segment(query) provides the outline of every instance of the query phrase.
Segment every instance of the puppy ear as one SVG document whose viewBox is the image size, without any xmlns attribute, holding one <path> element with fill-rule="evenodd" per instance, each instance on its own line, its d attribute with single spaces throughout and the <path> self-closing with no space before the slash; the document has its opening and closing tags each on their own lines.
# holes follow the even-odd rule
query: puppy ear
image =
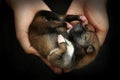
<svg viewBox="0 0 120 80">
<path fill-rule="evenodd" d="M 89 53 L 94 53 L 95 51 L 95 50 L 94 46 L 90 45 L 89 47 L 88 45 L 86 52 Z"/>
</svg>

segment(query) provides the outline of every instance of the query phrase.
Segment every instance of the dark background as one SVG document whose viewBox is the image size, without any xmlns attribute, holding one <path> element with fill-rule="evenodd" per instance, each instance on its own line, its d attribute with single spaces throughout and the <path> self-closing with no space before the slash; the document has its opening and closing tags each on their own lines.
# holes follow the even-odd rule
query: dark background
<svg viewBox="0 0 120 80">
<path fill-rule="evenodd" d="M 0 6 L 0 80 L 10 79 L 14 79 L 18 80 L 20 79 L 24 79 L 29 80 L 27 79 L 36 80 L 80 80 L 91 79 L 89 80 L 96 79 L 102 79 L 102 80 L 110 78 L 114 78 L 114 79 L 118 77 L 116 72 L 117 72 L 119 68 L 118 66 L 119 62 L 119 58 L 116 57 L 120 55 L 119 54 L 120 52 L 116 52 L 119 51 L 119 42 L 118 38 L 120 37 L 118 31 L 119 33 L 120 17 L 118 11 L 119 11 L 118 9 L 117 0 L 115 3 L 115 0 L 108 0 L 107 7 L 106 5 L 109 19 L 109 31 L 104 44 L 100 51 L 99 55 L 97 57 L 94 62 L 93 62 L 87 66 L 79 70 L 76 70 L 69 73 L 63 73 L 60 75 L 55 74 L 37 57 L 33 55 L 29 55 L 25 54 L 23 50 L 17 40 L 16 37 L 15 33 L 14 20 L 13 12 L 5 2 L 6 1 L 2 1 L 2 3 Z M 61 8 L 64 10 L 61 12 L 65 12 L 67 8 L 67 6 L 63 5 L 65 6 L 65 9 Z M 55 10 L 57 13 L 57 9 L 56 8 L 52 10 Z M 69 3 L 66 4 L 69 5 Z M 118 49 L 117 47 L 118 44 Z"/>
</svg>

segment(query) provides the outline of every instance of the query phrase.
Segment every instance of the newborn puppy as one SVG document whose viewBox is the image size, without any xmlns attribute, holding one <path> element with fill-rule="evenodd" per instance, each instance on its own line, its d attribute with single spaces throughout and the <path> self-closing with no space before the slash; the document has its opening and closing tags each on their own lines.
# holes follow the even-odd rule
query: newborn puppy
<svg viewBox="0 0 120 80">
<path fill-rule="evenodd" d="M 28 35 L 29 33 L 29 39 L 32 46 L 44 57 L 54 65 L 61 68 L 67 68 L 71 66 L 71 63 L 72 55 L 74 51 L 73 45 L 72 44 L 68 39 L 67 27 L 65 26 L 67 26 L 65 21 L 61 20 L 55 13 L 48 11 L 43 10 L 39 12 L 35 15 L 35 16 L 31 24 L 30 25 Z"/>
<path fill-rule="evenodd" d="M 69 30 L 69 39 L 74 45 L 75 51 L 74 49 L 74 54 L 72 59 L 74 59 L 71 61 L 76 61 L 71 63 L 77 63 L 73 65 L 75 66 L 72 66 L 71 70 L 74 69 L 79 69 L 93 61 L 97 55 L 100 47 L 99 41 L 97 35 L 95 34 L 95 30 L 89 26 L 87 19 L 83 16 L 75 15 L 68 15 L 65 17 L 65 21 L 69 22 L 70 24 L 74 26 L 73 28 Z"/>
<path fill-rule="evenodd" d="M 54 65 L 61 68 L 66 69 L 71 69 L 71 70 L 80 68 L 86 65 L 92 61 L 96 56 L 99 50 L 99 42 L 97 37 L 94 31 L 89 29 L 89 27 L 86 22 L 85 20 L 85 23 L 82 17 L 78 15 L 68 15 L 64 17 L 61 19 L 59 16 L 52 12 L 43 10 L 43 11 L 38 12 L 32 22 L 29 28 L 29 37 L 31 44 L 42 56 L 46 58 Z M 69 22 L 72 26 L 72 28 L 71 29 L 67 29 L 67 25 L 66 22 Z"/>
</svg>

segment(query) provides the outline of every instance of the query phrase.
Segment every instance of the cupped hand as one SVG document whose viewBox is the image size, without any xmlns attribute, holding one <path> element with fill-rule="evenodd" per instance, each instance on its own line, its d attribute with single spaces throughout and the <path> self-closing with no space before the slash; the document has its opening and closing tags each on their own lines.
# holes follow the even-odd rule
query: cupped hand
<svg viewBox="0 0 120 80">
<path fill-rule="evenodd" d="M 90 28 L 95 30 L 97 36 L 100 44 L 100 46 L 102 46 L 104 42 L 109 28 L 108 25 L 109 27 L 108 22 L 108 18 L 106 10 L 106 6 L 107 0 L 73 0 L 73 2 L 70 7 L 67 13 L 68 14 L 73 14 L 82 15 L 86 16 L 86 17 L 88 21 L 89 26 L 87 27 L 91 27 Z M 66 70 L 63 71 L 65 72 L 69 72 L 72 70 L 68 69 Z"/>
<path fill-rule="evenodd" d="M 67 12 L 67 14 L 74 14 L 87 16 L 86 17 L 88 21 L 90 26 L 88 26 L 94 28 L 99 39 L 101 47 L 102 45 L 103 44 L 106 37 L 107 31 L 108 33 L 108 27 L 109 29 L 108 24 L 108 18 L 106 10 L 106 6 L 107 0 L 73 0 L 73 1 L 70 7 Z"/>
<path fill-rule="evenodd" d="M 28 29 L 31 22 L 33 18 L 37 11 L 44 9 L 46 10 L 50 10 L 42 0 L 18 0 L 20 1 L 16 0 L 7 0 L 8 4 L 10 5 L 14 12 L 15 23 L 16 35 L 18 40 L 26 53 L 35 55 L 40 57 L 55 73 L 61 73 L 62 71 L 62 69 L 52 66 L 49 62 L 38 53 L 31 45 L 28 38 Z M 100 42 L 101 47 L 104 42 L 108 29 L 108 20 L 106 10 L 106 0 L 73 0 L 73 1 L 68 10 L 66 14 L 72 14 L 85 15 L 88 20 L 88 21 L 90 25 L 90 27 L 94 28 L 98 37 L 98 38 Z M 69 72 L 71 70 L 65 70 L 65 72 Z"/>
<path fill-rule="evenodd" d="M 28 54 L 32 54 L 37 56 L 41 58 L 43 61 L 44 62 L 56 73 L 58 74 L 62 72 L 63 71 L 59 68 L 55 67 L 52 65 L 44 58 L 31 46 L 28 36 L 28 30 L 29 26 L 32 21 L 32 20 L 34 17 L 37 11 L 42 10 L 50 10 L 45 4 L 42 0 L 38 0 L 34 1 L 36 0 L 30 0 L 32 1 L 26 0 L 27 1 L 23 0 L 18 0 L 20 1 L 16 0 L 8 0 L 7 2 L 13 10 L 14 12 L 15 24 L 16 34 L 17 38 L 25 52 Z"/>
</svg>

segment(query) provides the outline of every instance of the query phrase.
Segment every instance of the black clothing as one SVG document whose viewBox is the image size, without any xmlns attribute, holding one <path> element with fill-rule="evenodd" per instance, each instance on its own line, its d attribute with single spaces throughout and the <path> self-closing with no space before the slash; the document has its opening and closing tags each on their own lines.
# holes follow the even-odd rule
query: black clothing
<svg viewBox="0 0 120 80">
<path fill-rule="evenodd" d="M 112 75 L 113 74 L 108 72 L 111 71 L 111 55 L 114 55 L 109 53 L 111 53 L 110 48 L 111 43 L 110 42 L 112 41 L 110 36 L 113 30 L 111 30 L 111 26 L 117 22 L 113 21 L 116 19 L 110 14 L 113 13 L 111 7 L 110 8 L 112 2 L 110 1 L 108 1 L 107 9 L 109 18 L 111 23 L 109 27 L 110 27 L 109 31 L 103 46 L 102 47 L 99 54 L 96 59 L 92 63 L 85 67 L 79 70 L 77 70 L 67 73 L 63 73 L 59 75 L 55 74 L 54 73 L 48 66 L 37 57 L 33 55 L 28 55 L 25 53 L 17 40 L 15 31 L 14 18 L 13 12 L 11 8 L 6 4 L 4 0 L 3 0 L 1 5 L 0 8 L 0 73 L 3 75 L 0 75 L 0 79 L 1 77 L 5 78 L 2 80 L 5 80 L 6 78 L 20 80 L 18 79 L 23 79 L 40 80 L 83 80 L 88 78 L 89 79 L 97 79 L 95 80 L 101 79 L 105 79 L 102 77 L 110 77 L 110 75 Z M 64 14 L 65 14 L 68 7 L 69 4 L 70 6 L 70 2 L 73 0 L 69 0 L 71 1 L 63 4 L 67 4 L 67 6 L 62 4 L 64 3 L 63 2 L 59 0 L 57 1 L 61 4 L 55 5 L 55 9 L 54 7 L 52 1 L 53 0 L 45 0 L 45 3 L 49 5 L 49 8 L 52 4 L 51 9 L 57 13 Z M 62 8 L 59 12 L 60 6 L 61 5 L 62 5 Z M 69 1 L 67 0 L 62 0 L 65 2 Z M 111 74 L 108 76 L 105 74 Z M 55 4 L 55 2 L 53 3 Z M 65 8 L 63 7 L 65 6 Z M 96 78 L 97 76 L 98 78 Z M 4 76 L 6 77 L 3 77 Z"/>
</svg>

